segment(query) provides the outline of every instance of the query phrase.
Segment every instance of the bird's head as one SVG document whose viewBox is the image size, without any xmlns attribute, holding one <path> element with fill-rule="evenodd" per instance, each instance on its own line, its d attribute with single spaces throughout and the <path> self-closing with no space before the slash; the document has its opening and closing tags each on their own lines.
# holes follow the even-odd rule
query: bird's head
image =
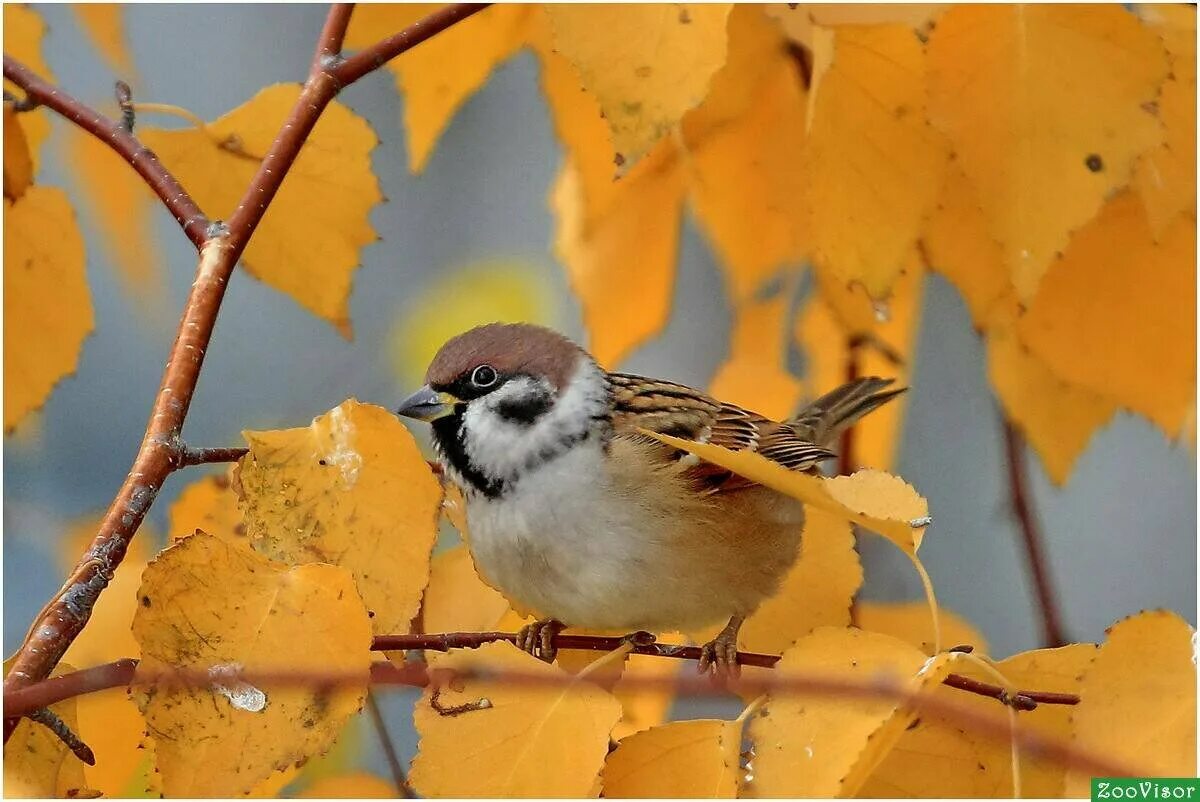
<svg viewBox="0 0 1200 802">
<path fill-rule="evenodd" d="M 447 467 L 461 484 L 489 495 L 499 494 L 537 467 L 592 439 L 601 444 L 609 432 L 609 392 L 606 374 L 584 350 L 559 333 L 536 325 L 494 323 L 472 329 L 449 340 L 434 357 L 426 373 L 427 384 L 400 404 L 398 414 L 432 423 L 435 443 Z"/>
</svg>

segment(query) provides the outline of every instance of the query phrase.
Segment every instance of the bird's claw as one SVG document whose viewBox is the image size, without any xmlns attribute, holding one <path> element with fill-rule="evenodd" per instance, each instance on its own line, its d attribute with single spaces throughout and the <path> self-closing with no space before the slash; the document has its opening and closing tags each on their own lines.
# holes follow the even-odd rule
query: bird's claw
<svg viewBox="0 0 1200 802">
<path fill-rule="evenodd" d="M 557 655 L 557 649 L 553 644 L 554 636 L 566 628 L 563 623 L 555 619 L 542 619 L 526 625 L 519 630 L 516 637 L 516 644 L 518 648 L 548 663 L 552 663 Z"/>
<path fill-rule="evenodd" d="M 698 672 L 703 675 L 712 672 L 715 678 L 730 678 L 735 679 L 740 676 L 740 666 L 738 662 L 738 654 L 737 637 L 742 621 L 741 617 L 734 617 L 724 629 L 712 640 L 703 645 L 698 663 Z"/>
</svg>

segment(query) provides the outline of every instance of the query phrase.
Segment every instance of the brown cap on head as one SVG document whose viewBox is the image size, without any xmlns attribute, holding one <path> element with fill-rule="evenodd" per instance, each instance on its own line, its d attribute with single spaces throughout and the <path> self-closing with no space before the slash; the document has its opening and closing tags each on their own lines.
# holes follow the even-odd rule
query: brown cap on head
<svg viewBox="0 0 1200 802">
<path fill-rule="evenodd" d="M 455 337 L 442 346 L 428 368 L 426 380 L 433 387 L 448 385 L 480 364 L 488 364 L 502 374 L 522 373 L 547 378 L 556 388 L 561 388 L 571 379 L 580 358 L 586 358 L 586 352 L 558 332 L 537 325 L 521 323 L 511 324 L 493 323 L 477 327 Z"/>
</svg>

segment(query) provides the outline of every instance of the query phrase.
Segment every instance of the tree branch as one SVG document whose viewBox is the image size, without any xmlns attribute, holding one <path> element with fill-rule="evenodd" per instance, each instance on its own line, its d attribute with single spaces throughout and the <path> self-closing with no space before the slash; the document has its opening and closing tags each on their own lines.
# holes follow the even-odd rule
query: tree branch
<svg viewBox="0 0 1200 802">
<path fill-rule="evenodd" d="M 244 447 L 208 448 L 196 448 L 184 446 L 181 450 L 179 467 L 183 467 L 206 464 L 236 462 L 249 451 Z"/>
<path fill-rule="evenodd" d="M 27 98 L 53 110 L 106 144 L 126 160 L 164 204 L 196 247 L 201 248 L 208 239 L 210 223 L 208 219 L 170 171 L 158 161 L 157 157 L 121 124 L 101 114 L 63 90 L 48 83 L 19 61 L 5 54 L 3 58 L 3 76 L 24 90 Z"/>
<path fill-rule="evenodd" d="M 335 66 L 335 62 L 341 58 L 341 52 L 344 40 L 355 4 L 351 3 L 339 3 L 332 6 L 319 36 L 316 50 L 310 71 L 310 77 L 329 67 Z"/>
<path fill-rule="evenodd" d="M 370 58 L 344 70 L 351 62 L 329 57 L 328 49 L 340 42 L 349 19 L 350 6 L 332 7 L 312 60 L 321 68 L 312 73 L 227 225 L 211 227 L 186 192 L 156 158 L 122 127 L 49 84 L 9 56 L 4 56 L 4 75 L 26 91 L 31 98 L 62 114 L 121 153 L 164 201 L 201 252 L 196 277 L 187 300 L 140 449 L 130 471 L 102 521 L 96 537 L 55 596 L 36 617 L 3 685 L 6 693 L 45 679 L 87 622 L 98 597 L 111 580 L 131 540 L 169 474 L 183 465 L 180 437 L 229 278 L 237 262 L 321 114 L 341 88 L 367 74 L 383 63 L 479 10 L 478 6 L 453 6 L 434 13 L 364 52 Z M 5 742 L 10 736 L 17 720 L 5 709 Z"/>
<path fill-rule="evenodd" d="M 1060 739 L 1048 737 L 1024 726 L 1012 731 L 1008 718 L 983 714 L 959 703 L 909 689 L 904 683 L 885 678 L 853 679 L 835 675 L 788 672 L 779 677 L 756 676 L 739 679 L 739 689 L 752 693 L 794 694 L 799 693 L 855 698 L 891 699 L 915 710 L 939 714 L 986 736 L 1006 741 L 1013 738 L 1024 751 L 1094 772 L 1096 776 L 1145 776 L 1144 771 Z M 4 708 L 11 715 L 23 715 L 70 697 L 105 689 L 141 685 L 190 688 L 209 687 L 213 680 L 208 671 L 196 668 L 153 674 L 138 674 L 136 661 L 127 659 L 58 676 L 5 694 Z M 525 687 L 561 687 L 579 682 L 577 677 L 563 673 L 444 669 L 412 663 L 398 666 L 388 661 L 377 661 L 370 666 L 370 685 L 421 687 L 434 683 L 441 685 L 456 678 Z M 277 671 L 242 671 L 235 678 L 257 686 L 276 685 L 317 688 L 363 684 L 363 672 Z M 687 695 L 704 696 L 727 692 L 703 676 L 627 676 L 621 681 L 631 689 L 669 691 Z M 515 636 L 505 633 L 457 633 L 452 636 L 406 636 L 416 638 L 439 638 L 472 635 L 502 635 L 504 640 Z"/>
<path fill-rule="evenodd" d="M 1056 647 L 1066 644 L 1057 597 L 1042 543 L 1042 536 L 1029 500 L 1025 474 L 1025 443 L 1023 437 L 1008 420 L 1002 418 L 1011 505 L 1025 549 L 1028 566 L 1038 600 L 1042 620 L 1043 640 L 1046 645 Z"/>
</svg>

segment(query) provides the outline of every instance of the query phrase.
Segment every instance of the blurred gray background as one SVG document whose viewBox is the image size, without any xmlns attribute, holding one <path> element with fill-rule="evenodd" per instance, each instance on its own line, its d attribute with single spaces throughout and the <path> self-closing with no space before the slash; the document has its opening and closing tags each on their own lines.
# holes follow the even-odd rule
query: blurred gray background
<svg viewBox="0 0 1200 802">
<path fill-rule="evenodd" d="M 350 396 L 390 407 L 407 391 L 396 375 L 388 343 L 394 325 L 424 288 L 451 269 L 497 258 L 522 263 L 555 299 L 548 321 L 580 338 L 580 311 L 549 249 L 553 226 L 544 200 L 562 154 L 538 88 L 536 60 L 524 52 L 497 70 L 486 87 L 460 110 L 421 177 L 408 175 L 399 99 L 390 73 L 381 72 L 351 87 L 340 99 L 372 124 L 381 141 L 372 158 L 386 201 L 371 214 L 382 241 L 365 249 L 350 303 L 356 340 L 348 342 L 288 298 L 239 271 L 230 287 L 186 429 L 187 440 L 205 446 L 240 444 L 240 430 L 302 425 Z M 4 450 L 4 650 L 16 650 L 29 622 L 62 580 L 56 541 L 69 521 L 103 511 L 130 467 L 195 265 L 194 250 L 163 211 L 155 212 L 169 306 L 152 314 L 127 290 L 99 244 L 96 219 L 81 213 L 97 327 L 84 346 L 80 371 L 53 391 L 35 436 L 6 438 Z M 1008 506 L 1002 433 L 985 373 L 984 353 L 958 292 L 938 276 L 927 279 L 915 374 L 897 471 L 929 498 L 934 521 L 921 552 L 942 603 L 975 623 L 998 656 L 1038 646 L 1041 631 L 1022 549 Z M 1122 414 L 1095 437 L 1065 488 L 1054 488 L 1032 454 L 1027 468 L 1069 637 L 1097 641 L 1113 621 L 1146 608 L 1166 607 L 1196 619 L 1196 467 L 1190 449 L 1170 444 L 1146 420 Z M 182 105 L 208 120 L 221 115 L 269 83 L 304 79 L 325 6 L 147 5 L 128 6 L 126 28 L 137 70 L 136 98 Z M 699 229 L 689 220 L 684 226 L 673 315 L 665 335 L 637 352 L 621 367 L 705 386 L 727 353 L 729 314 L 717 265 Z M 50 26 L 43 50 L 61 85 L 110 111 L 114 75 L 83 34 L 68 6 L 34 6 Z M 862 543 L 866 565 L 864 599 L 919 599 L 920 587 L 904 557 L 869 536 Z M 57 120 L 38 181 L 77 191 L 57 154 L 65 124 Z M 407 717 L 408 694 L 394 693 L 385 704 L 406 758 L 416 749 Z M 149 516 L 156 531 L 166 530 L 166 510 L 195 473 L 172 476 Z M 676 711 L 690 717 L 713 706 L 697 703 Z M 369 762 L 382 771 L 378 753 Z"/>
</svg>

